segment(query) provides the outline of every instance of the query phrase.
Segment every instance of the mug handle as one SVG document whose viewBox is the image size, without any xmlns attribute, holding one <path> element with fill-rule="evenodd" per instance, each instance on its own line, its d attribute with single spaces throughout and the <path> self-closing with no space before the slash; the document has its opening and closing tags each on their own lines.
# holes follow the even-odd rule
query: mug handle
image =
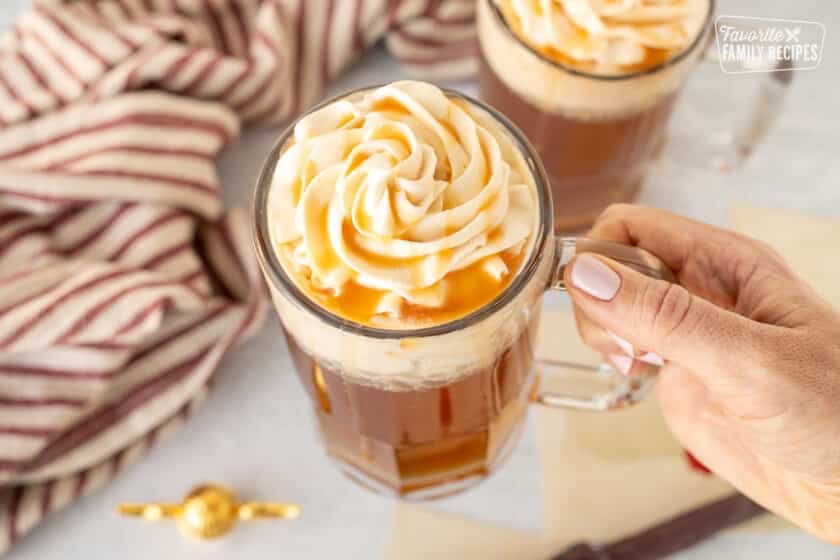
<svg viewBox="0 0 840 560">
<path fill-rule="evenodd" d="M 738 66 L 738 75 L 728 77 L 738 81 L 737 91 L 743 91 L 743 84 L 750 81 L 755 83 L 755 93 L 730 100 L 731 104 L 739 109 L 733 119 L 719 130 L 709 130 L 705 136 L 709 139 L 704 147 L 696 141 L 688 141 L 687 155 L 679 156 L 700 167 L 711 166 L 723 172 L 729 172 L 745 164 L 782 112 L 784 100 L 793 80 L 795 67 L 790 60 L 767 60 L 760 72 L 744 61 L 733 62 Z M 701 56 L 701 61 L 707 64 L 717 66 L 724 72 L 716 39 L 718 22 L 714 21 L 715 30 Z"/>
<path fill-rule="evenodd" d="M 628 377 L 606 363 L 595 366 L 580 363 L 541 359 L 536 359 L 543 375 L 561 375 L 572 370 L 607 379 L 612 389 L 606 392 L 584 395 L 547 391 L 541 391 L 536 394 L 535 402 L 552 407 L 580 410 L 605 411 L 622 408 L 640 401 L 652 387 L 660 367 L 652 364 L 645 364 L 646 370 Z M 548 290 L 566 292 L 564 280 L 565 269 L 576 254 L 588 252 L 598 254 L 630 267 L 646 275 L 671 282 L 676 281 L 672 272 L 658 257 L 642 249 L 616 243 L 585 238 L 567 238 L 559 237 L 557 241 L 556 259 Z"/>
</svg>

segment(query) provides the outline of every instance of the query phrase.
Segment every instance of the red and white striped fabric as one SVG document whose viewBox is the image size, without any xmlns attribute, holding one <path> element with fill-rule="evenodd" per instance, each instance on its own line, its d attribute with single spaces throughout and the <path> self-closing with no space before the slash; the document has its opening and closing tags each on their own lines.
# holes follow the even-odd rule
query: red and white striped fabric
<svg viewBox="0 0 840 560">
<path fill-rule="evenodd" d="M 316 101 L 328 81 L 381 37 L 396 56 L 420 75 L 444 78 L 461 76 L 473 71 L 473 0 L 40 0 L 20 16 L 0 48 L 0 553 L 48 514 L 96 488 L 142 454 L 163 433 L 177 426 L 205 396 L 213 373 L 225 353 L 259 327 L 266 310 L 264 287 L 250 248 L 249 226 L 242 212 L 222 209 L 214 157 L 238 135 L 241 122 L 280 122 Z"/>
</svg>

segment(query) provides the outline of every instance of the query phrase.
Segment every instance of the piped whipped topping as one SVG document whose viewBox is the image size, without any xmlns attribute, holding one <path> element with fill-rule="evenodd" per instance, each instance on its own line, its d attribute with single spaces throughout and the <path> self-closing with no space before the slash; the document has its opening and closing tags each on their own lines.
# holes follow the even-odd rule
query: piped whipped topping
<svg viewBox="0 0 840 560">
<path fill-rule="evenodd" d="M 610 74 L 636 70 L 659 64 L 688 47 L 700 31 L 708 4 L 707 0 L 492 0 L 498 5 L 510 28 L 535 50 L 559 62 L 572 64 L 596 73 Z"/>
<path fill-rule="evenodd" d="M 298 283 L 323 304 L 350 298 L 342 313 L 352 320 L 376 324 L 376 317 L 401 318 L 409 307 L 423 311 L 427 321 L 437 322 L 434 309 L 465 309 L 465 292 L 489 301 L 474 301 L 468 306 L 477 308 L 493 299 L 517 272 L 532 242 L 537 223 L 536 187 L 526 161 L 501 124 L 482 109 L 462 99 L 448 96 L 434 85 L 405 80 L 339 100 L 301 118 L 276 167 L 269 201 L 269 216 L 272 239 L 284 264 Z M 466 282 L 478 282 L 482 287 L 462 285 Z M 462 276 L 467 271 L 475 272 L 469 278 Z"/>
</svg>

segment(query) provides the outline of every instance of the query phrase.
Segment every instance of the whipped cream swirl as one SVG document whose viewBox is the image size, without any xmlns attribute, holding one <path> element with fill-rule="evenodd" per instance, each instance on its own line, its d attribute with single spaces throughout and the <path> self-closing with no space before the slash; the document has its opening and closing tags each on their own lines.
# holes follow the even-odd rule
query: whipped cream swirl
<svg viewBox="0 0 840 560">
<path fill-rule="evenodd" d="M 690 45 L 701 28 L 708 2 L 699 0 L 495 0 L 512 29 L 527 43 L 540 52 L 550 57 L 581 64 L 599 72 L 608 73 L 645 64 L 652 50 L 669 56 L 678 53 Z"/>
<path fill-rule="evenodd" d="M 489 273 L 488 281 L 499 280 L 517 272 L 509 269 L 507 257 L 526 254 L 537 225 L 536 186 L 523 156 L 500 124 L 486 112 L 427 83 L 403 81 L 336 101 L 300 119 L 276 167 L 269 202 L 269 215 L 272 238 L 285 262 L 316 289 L 340 296 L 350 283 L 381 291 L 376 313 L 398 317 L 403 302 L 435 309 L 447 304 L 447 275 L 474 265 Z"/>
</svg>

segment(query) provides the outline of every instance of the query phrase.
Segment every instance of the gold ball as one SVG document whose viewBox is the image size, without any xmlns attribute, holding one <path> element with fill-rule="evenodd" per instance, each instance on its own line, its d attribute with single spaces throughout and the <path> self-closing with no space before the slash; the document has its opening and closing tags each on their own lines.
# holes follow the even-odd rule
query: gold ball
<svg viewBox="0 0 840 560">
<path fill-rule="evenodd" d="M 202 539 L 209 539 L 221 536 L 229 532 L 237 521 L 237 503 L 233 494 L 226 489 L 215 485 L 203 485 L 193 490 L 185 499 L 179 524 L 183 531 L 192 536 Z"/>
</svg>

